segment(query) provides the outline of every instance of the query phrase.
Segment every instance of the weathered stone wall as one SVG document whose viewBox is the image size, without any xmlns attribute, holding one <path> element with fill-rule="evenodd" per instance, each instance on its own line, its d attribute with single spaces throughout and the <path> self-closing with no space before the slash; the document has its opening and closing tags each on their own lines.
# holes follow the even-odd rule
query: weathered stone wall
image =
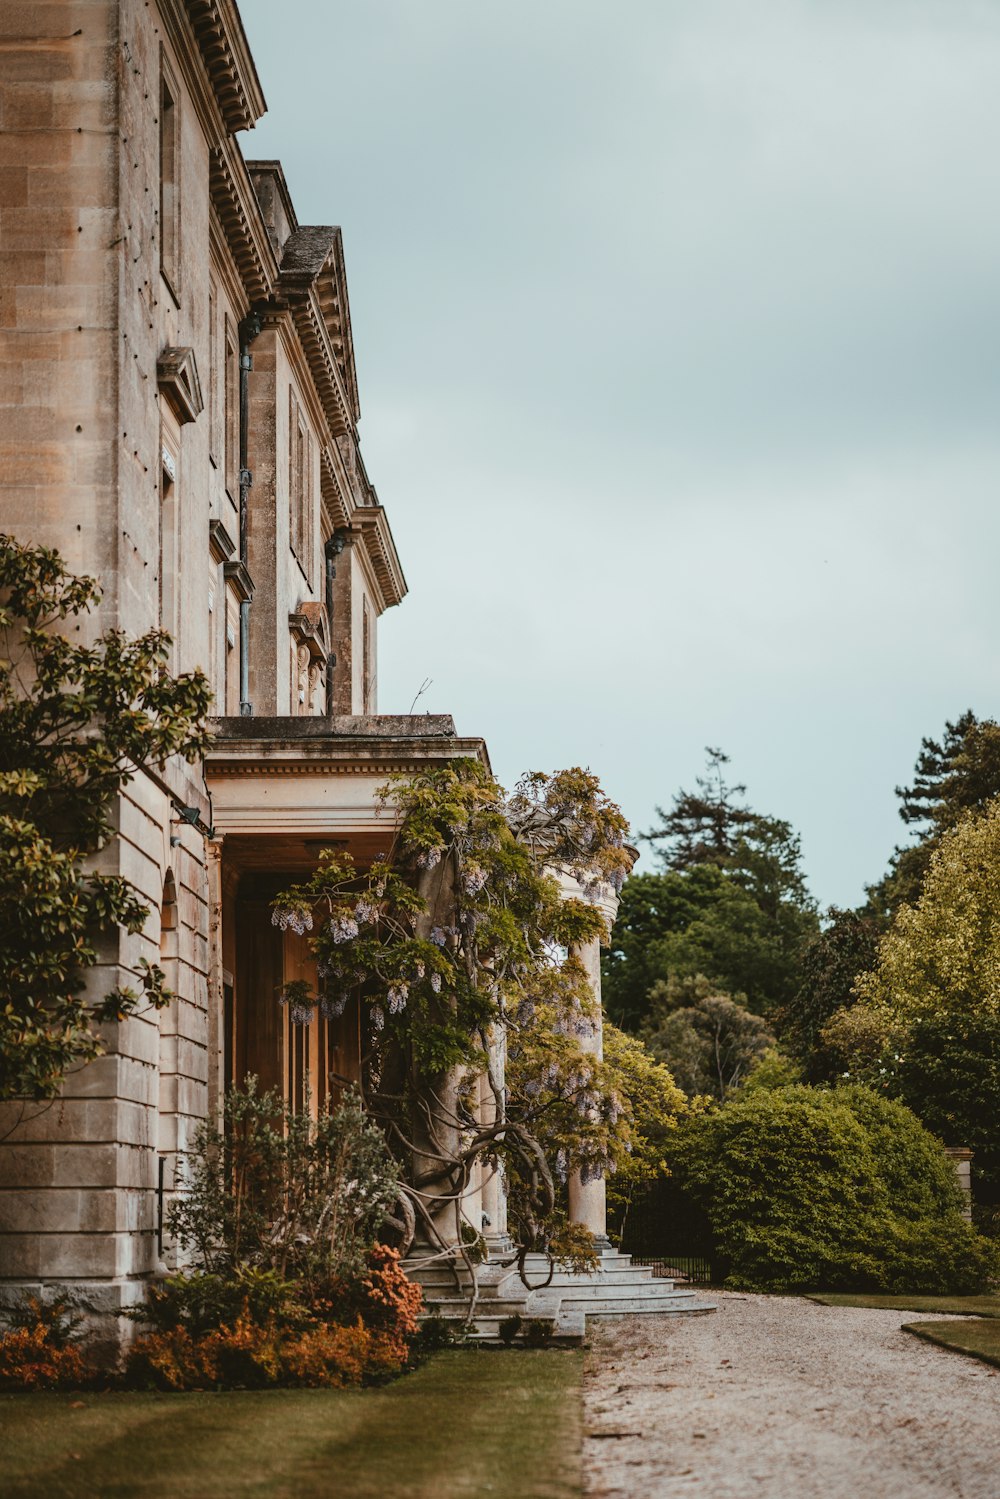
<svg viewBox="0 0 1000 1499">
<path fill-rule="evenodd" d="M 358 407 L 341 393 L 353 381 L 342 262 L 326 267 L 325 300 L 312 288 L 313 332 L 283 300 L 277 264 L 295 219 L 277 164 L 261 164 L 262 215 L 231 133 L 261 113 L 248 58 L 200 47 L 185 0 L 10 0 L 0 19 L 0 529 L 59 548 L 73 569 L 100 579 L 104 601 L 82 630 L 118 628 L 133 636 L 160 625 L 173 635 L 172 670 L 205 669 L 222 715 L 239 712 L 239 602 L 249 583 L 239 570 L 238 329 L 252 306 L 265 307 L 263 331 L 252 345 L 248 463 L 254 477 L 249 500 L 250 701 L 261 717 L 324 713 L 318 673 L 330 644 L 337 653 L 335 711 L 375 713 L 377 616 L 406 591 L 392 539 L 359 458 L 353 425 Z M 107 1030 L 107 1054 L 69 1078 L 59 1100 L 0 1121 L 0 1297 L 65 1282 L 111 1326 L 172 1252 L 157 1242 L 163 1191 L 173 1190 L 177 1157 L 219 1097 L 220 1005 L 233 936 L 220 927 L 219 848 L 178 812 L 184 806 L 208 826 L 212 814 L 200 768 L 177 763 L 132 781 L 114 811 L 117 832 L 94 866 L 126 876 L 151 907 L 146 931 L 109 941 L 89 982 L 94 996 L 133 982 L 140 958 L 160 962 L 177 997 L 166 1012 L 139 1015 Z M 307 551 L 292 555 L 289 532 L 290 390 L 308 434 Z M 338 565 L 332 639 L 320 605 L 325 603 L 324 540 L 335 527 L 349 536 Z M 182 355 L 196 386 L 186 409 L 159 366 L 167 353 Z M 175 141 L 168 176 L 178 196 L 175 213 L 161 191 L 166 79 Z M 300 698 L 295 649 L 308 652 L 306 701 Z M 339 231 L 315 231 L 340 256 Z M 164 206 L 175 236 L 163 256 Z M 238 31 L 236 14 L 223 7 L 223 23 Z"/>
<path fill-rule="evenodd" d="M 176 299 L 160 275 L 158 106 L 161 48 L 179 81 L 184 73 L 157 8 L 126 0 L 120 5 L 64 2 L 4 7 L 0 23 L 10 41 L 0 56 L 4 208 L 0 236 L 4 258 L 3 399 L 9 407 L 0 454 L 0 521 L 22 538 L 58 546 L 74 569 L 99 577 L 104 598 L 91 626 L 138 634 L 162 622 L 176 634 L 174 669 L 208 664 L 207 420 L 180 428 L 176 474 L 176 535 L 163 552 L 174 574 L 161 580 L 161 416 L 156 365 L 162 348 L 187 343 L 207 371 L 208 149 L 196 109 L 181 81 L 178 94 L 185 274 Z M 118 831 L 95 865 L 128 878 L 151 906 L 146 932 L 109 942 L 89 982 L 95 995 L 132 980 L 139 959 L 161 956 L 159 908 L 168 868 L 177 892 L 173 964 L 178 999 L 168 1012 L 137 1017 L 107 1031 L 108 1054 L 70 1077 L 59 1101 L 27 1110 L 0 1152 L 0 1272 L 7 1294 L 53 1279 L 69 1282 L 92 1308 L 109 1313 L 140 1298 L 142 1281 L 156 1267 L 158 1157 L 181 1148 L 205 1110 L 207 923 L 202 836 L 173 815 L 170 797 L 208 813 L 204 789 L 193 767 L 168 766 L 162 785 L 140 775 L 123 794 L 116 814 Z"/>
</svg>

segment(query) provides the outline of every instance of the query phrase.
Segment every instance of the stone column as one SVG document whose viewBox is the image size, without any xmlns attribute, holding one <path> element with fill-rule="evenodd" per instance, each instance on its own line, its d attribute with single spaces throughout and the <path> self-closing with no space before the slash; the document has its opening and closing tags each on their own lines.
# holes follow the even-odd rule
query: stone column
<svg viewBox="0 0 1000 1499">
<path fill-rule="evenodd" d="M 603 1177 L 584 1183 L 576 1170 L 568 1179 L 569 1217 L 571 1222 L 586 1227 L 597 1239 L 599 1248 L 608 1244 L 606 1206 L 606 1184 Z M 599 1058 L 603 1057 L 603 1018 L 601 1007 L 600 940 L 595 938 L 575 949 L 574 954 L 583 964 L 596 1002 L 596 1010 L 594 1030 L 591 1036 L 580 1041 L 582 1050 Z"/>
<path fill-rule="evenodd" d="M 513 1252 L 513 1245 L 508 1232 L 506 1188 L 500 1171 L 484 1164 L 481 1169 L 482 1192 L 483 1234 L 491 1259 Z M 505 1039 L 502 1033 L 492 1031 L 490 1036 L 489 1065 L 494 1081 L 503 1089 L 505 1078 Z M 480 1080 L 480 1109 L 483 1124 L 492 1124 L 496 1119 L 496 1101 L 489 1079 L 484 1075 Z"/>
</svg>

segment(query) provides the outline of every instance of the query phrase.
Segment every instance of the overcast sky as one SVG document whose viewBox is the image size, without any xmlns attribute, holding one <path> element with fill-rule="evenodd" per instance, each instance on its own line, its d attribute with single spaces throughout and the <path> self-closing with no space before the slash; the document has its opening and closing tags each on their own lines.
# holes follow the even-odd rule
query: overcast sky
<svg viewBox="0 0 1000 1499">
<path fill-rule="evenodd" d="M 496 772 L 508 784 L 521 769 L 589 764 L 641 832 L 680 785 L 692 785 L 708 744 L 724 747 L 755 808 L 790 820 L 802 834 L 807 875 L 820 902 L 857 903 L 902 835 L 892 787 L 909 777 L 920 739 L 969 706 L 983 716 L 998 713 L 1000 422 L 1000 5 L 976 0 L 471 0 L 240 0 L 270 113 L 242 142 L 245 154 L 282 159 L 301 221 L 343 225 L 361 396 L 363 454 L 393 527 L 411 594 L 381 621 L 379 709 L 405 713 L 427 677 L 417 709 L 453 713 L 460 732 L 486 736 Z"/>
</svg>

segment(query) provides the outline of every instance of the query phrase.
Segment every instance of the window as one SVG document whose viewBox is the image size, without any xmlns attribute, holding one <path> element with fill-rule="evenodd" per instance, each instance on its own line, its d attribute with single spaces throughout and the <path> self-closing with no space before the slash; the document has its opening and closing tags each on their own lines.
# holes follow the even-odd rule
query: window
<svg viewBox="0 0 1000 1499">
<path fill-rule="evenodd" d="M 236 333 L 228 314 L 225 319 L 224 430 L 225 452 L 225 485 L 231 499 L 237 501 L 239 485 L 239 352 Z"/>
<path fill-rule="evenodd" d="M 289 514 L 289 545 L 308 579 L 312 557 L 312 438 L 307 428 L 302 410 L 291 388 L 289 394 L 289 447 L 288 470 Z"/>
<path fill-rule="evenodd" d="M 209 435 L 209 456 L 213 466 L 218 467 L 219 440 L 219 415 L 218 411 L 219 397 L 218 362 L 218 294 L 214 281 L 210 281 L 208 307 L 208 342 L 209 394 L 208 405 Z"/>
<path fill-rule="evenodd" d="M 164 55 L 161 50 L 161 67 L 159 127 L 160 205 L 160 268 L 176 299 L 180 291 L 180 126 L 178 102 L 179 93 Z"/>
<path fill-rule="evenodd" d="M 177 487 L 179 467 L 179 429 L 165 411 L 161 425 L 160 501 L 159 510 L 158 609 L 159 627 L 167 632 L 174 642 L 170 652 L 175 653 L 178 629 L 177 606 L 177 527 L 178 505 Z"/>
</svg>

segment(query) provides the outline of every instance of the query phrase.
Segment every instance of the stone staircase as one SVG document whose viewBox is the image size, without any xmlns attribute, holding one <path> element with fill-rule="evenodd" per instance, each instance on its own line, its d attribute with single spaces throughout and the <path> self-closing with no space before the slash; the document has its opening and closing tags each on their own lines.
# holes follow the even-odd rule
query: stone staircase
<svg viewBox="0 0 1000 1499">
<path fill-rule="evenodd" d="M 649 1267 L 633 1265 L 631 1256 L 608 1247 L 601 1253 L 599 1267 L 588 1275 L 556 1267 L 549 1279 L 549 1262 L 543 1254 L 529 1254 L 525 1261 L 526 1287 L 514 1263 L 493 1260 L 477 1268 L 477 1297 L 469 1318 L 472 1283 L 467 1269 L 446 1261 L 407 1265 L 407 1272 L 424 1290 L 425 1315 L 437 1315 L 463 1329 L 467 1338 L 480 1343 L 500 1343 L 500 1324 L 513 1317 L 549 1324 L 553 1341 L 565 1345 L 584 1341 L 587 1317 L 641 1314 L 690 1315 L 715 1311 L 715 1304 L 670 1280 L 656 1278 Z"/>
</svg>

